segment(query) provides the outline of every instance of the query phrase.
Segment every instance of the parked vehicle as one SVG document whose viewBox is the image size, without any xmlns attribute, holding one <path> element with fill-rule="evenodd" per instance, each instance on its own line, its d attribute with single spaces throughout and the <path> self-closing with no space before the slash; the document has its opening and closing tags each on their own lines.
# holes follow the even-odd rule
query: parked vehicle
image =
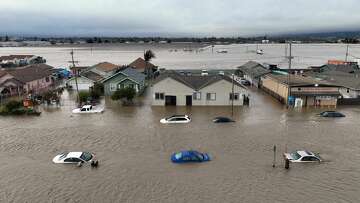
<svg viewBox="0 0 360 203">
<path fill-rule="evenodd" d="M 322 161 L 320 157 L 312 152 L 311 151 L 303 150 L 301 151 L 294 151 L 290 153 L 284 153 L 284 157 L 290 161 L 291 162 L 302 162 L 300 163 L 309 162 L 320 162 Z"/>
<path fill-rule="evenodd" d="M 99 162 L 95 161 L 95 155 L 89 152 L 65 152 L 55 156 L 52 161 L 55 163 L 70 164 L 77 164 L 90 163 L 93 165 L 98 163 Z"/>
<path fill-rule="evenodd" d="M 321 117 L 345 117 L 345 115 L 339 112 L 333 111 L 325 111 L 319 114 Z"/>
<path fill-rule="evenodd" d="M 210 156 L 206 153 L 201 153 L 197 151 L 189 150 L 187 151 L 182 151 L 172 154 L 171 159 L 172 162 L 175 163 L 179 163 L 196 162 L 202 162 L 209 161 L 211 160 Z"/>
<path fill-rule="evenodd" d="M 175 123 L 188 123 L 192 120 L 191 119 L 188 115 L 175 115 L 165 118 L 161 119 L 160 122 L 161 123 L 166 124 L 170 123 L 168 124 Z"/>
<path fill-rule="evenodd" d="M 242 85 L 249 86 L 251 85 L 250 81 L 243 79 L 241 79 L 240 82 Z"/>
<path fill-rule="evenodd" d="M 261 49 L 257 49 L 256 52 L 258 55 L 263 55 L 264 53 L 265 52 Z"/>
<path fill-rule="evenodd" d="M 229 118 L 225 117 L 215 117 L 213 120 L 214 123 L 222 123 L 235 122 L 235 121 Z"/>
<path fill-rule="evenodd" d="M 72 113 L 80 114 L 93 113 L 102 113 L 104 110 L 104 108 L 95 108 L 94 106 L 90 105 L 84 105 L 83 107 L 74 109 L 73 111 L 72 109 Z"/>
<path fill-rule="evenodd" d="M 223 71 L 219 71 L 218 74 L 221 75 L 225 75 L 225 72 Z"/>
<path fill-rule="evenodd" d="M 219 53 L 228 53 L 228 50 L 224 49 L 220 49 L 215 52 Z"/>
<path fill-rule="evenodd" d="M 201 72 L 201 76 L 208 76 L 209 74 L 207 70 L 202 70 Z"/>
</svg>

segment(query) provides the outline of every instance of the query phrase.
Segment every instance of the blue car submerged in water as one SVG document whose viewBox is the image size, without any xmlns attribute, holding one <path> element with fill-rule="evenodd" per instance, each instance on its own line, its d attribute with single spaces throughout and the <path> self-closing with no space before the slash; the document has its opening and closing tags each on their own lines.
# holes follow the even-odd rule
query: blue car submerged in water
<svg viewBox="0 0 360 203">
<path fill-rule="evenodd" d="M 209 155 L 206 153 L 201 153 L 197 151 L 190 150 L 188 151 L 182 151 L 172 154 L 171 159 L 172 162 L 177 163 L 198 162 L 202 162 L 209 161 L 211 160 Z"/>
</svg>

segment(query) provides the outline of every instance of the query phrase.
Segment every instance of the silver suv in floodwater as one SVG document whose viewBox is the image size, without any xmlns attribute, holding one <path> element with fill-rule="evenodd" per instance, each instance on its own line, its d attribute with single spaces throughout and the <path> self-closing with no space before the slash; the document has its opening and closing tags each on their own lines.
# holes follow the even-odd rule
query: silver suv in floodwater
<svg viewBox="0 0 360 203">
<path fill-rule="evenodd" d="M 284 153 L 284 157 L 290 161 L 291 162 L 320 162 L 322 161 L 320 157 L 312 152 L 311 151 L 303 150 L 301 151 L 294 151 L 290 153 Z"/>
</svg>

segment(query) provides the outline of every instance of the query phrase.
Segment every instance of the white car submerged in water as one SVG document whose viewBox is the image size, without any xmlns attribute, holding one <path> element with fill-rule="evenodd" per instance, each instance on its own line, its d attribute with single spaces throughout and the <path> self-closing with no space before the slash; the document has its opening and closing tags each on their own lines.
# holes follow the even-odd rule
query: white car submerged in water
<svg viewBox="0 0 360 203">
<path fill-rule="evenodd" d="M 291 162 L 305 163 L 310 162 L 320 162 L 322 161 L 320 157 L 314 153 L 310 151 L 304 150 L 300 151 L 294 151 L 290 153 L 284 153 L 284 157 L 290 161 Z"/>
<path fill-rule="evenodd" d="M 92 153 L 88 152 L 65 152 L 60 154 L 59 154 L 53 158 L 53 162 L 56 163 L 73 164 L 84 163 L 93 161 L 95 157 Z"/>
<path fill-rule="evenodd" d="M 104 108 L 100 107 L 97 108 L 91 105 L 84 105 L 83 107 L 74 109 L 73 108 L 72 113 L 79 114 L 95 113 L 102 113 L 104 110 Z"/>
<path fill-rule="evenodd" d="M 175 115 L 165 118 L 161 119 L 160 122 L 160 123 L 164 124 L 168 124 L 169 122 L 169 124 L 174 123 L 174 124 L 181 123 L 188 123 L 192 120 L 191 119 L 188 115 Z"/>
</svg>

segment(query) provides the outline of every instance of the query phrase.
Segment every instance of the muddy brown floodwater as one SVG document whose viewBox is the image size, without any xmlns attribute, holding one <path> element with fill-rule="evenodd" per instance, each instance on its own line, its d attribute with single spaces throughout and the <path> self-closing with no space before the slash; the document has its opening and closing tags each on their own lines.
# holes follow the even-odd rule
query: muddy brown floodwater
<svg viewBox="0 0 360 203">
<path fill-rule="evenodd" d="M 219 115 L 231 116 L 230 107 L 194 107 L 190 108 L 174 107 L 151 107 L 148 99 L 144 99 L 144 105 L 135 107 L 122 107 L 117 103 L 106 100 L 106 112 L 98 115 L 70 115 L 75 103 L 65 91 L 61 108 L 44 108 L 41 117 L 0 117 L 0 202 L 287 202 L 360 202 L 360 109 L 356 107 L 340 107 L 339 110 L 348 116 L 340 119 L 326 119 L 315 116 L 323 109 L 288 110 L 266 94 L 252 90 L 251 95 L 251 106 L 238 108 L 235 112 L 236 123 L 226 124 L 212 124 L 212 118 Z M 57 165 L 52 163 L 52 159 L 57 153 L 68 150 L 90 151 L 95 153 L 101 164 L 96 170 L 87 166 Z M 305 148 L 319 153 L 326 161 L 320 164 L 291 164 L 290 170 L 285 170 L 281 153 L 288 150 Z M 210 153 L 214 160 L 206 163 L 183 165 L 177 165 L 170 162 L 171 153 L 185 149 L 194 149 Z M 163 117 L 175 113 L 186 113 L 192 115 L 192 122 L 184 125 L 163 125 L 158 122 Z M 278 149 L 276 168 L 272 168 L 273 153 L 272 149 L 275 144 Z"/>
</svg>

